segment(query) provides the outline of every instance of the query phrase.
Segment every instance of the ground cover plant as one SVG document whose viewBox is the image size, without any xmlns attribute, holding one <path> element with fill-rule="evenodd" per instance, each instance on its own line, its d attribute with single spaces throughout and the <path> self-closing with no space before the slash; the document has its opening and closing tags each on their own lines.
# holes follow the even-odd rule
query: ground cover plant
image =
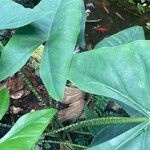
<svg viewBox="0 0 150 150">
<path fill-rule="evenodd" d="M 74 52 L 77 44 L 83 49 L 85 48 L 85 41 L 84 37 L 86 17 L 85 14 L 84 2 L 81 0 L 60 0 L 56 1 L 50 0 L 42 0 L 33 8 L 26 8 L 19 4 L 11 0 L 0 0 L 0 7 L 1 14 L 0 21 L 0 30 L 10 29 L 13 30 L 13 34 L 9 41 L 3 46 L 1 43 L 0 68 L 0 81 L 3 82 L 10 76 L 18 75 L 22 76 L 32 91 L 44 105 L 44 109 L 31 112 L 23 115 L 11 126 L 1 123 L 1 127 L 6 127 L 11 128 L 0 140 L 0 149 L 5 150 L 20 150 L 41 149 L 40 143 L 53 143 L 63 145 L 71 146 L 70 149 L 86 149 L 97 150 L 101 149 L 116 150 L 131 150 L 135 149 L 140 150 L 149 150 L 150 124 L 150 92 L 149 94 L 150 86 L 150 41 L 145 39 L 144 31 L 142 27 L 138 26 L 131 27 L 105 38 L 94 46 L 93 50 L 79 53 Z M 55 124 L 55 117 L 59 108 L 54 106 L 53 108 L 50 100 L 61 101 L 63 100 L 65 88 L 68 82 L 81 90 L 94 95 L 99 95 L 96 101 L 102 101 L 102 96 L 113 99 L 116 103 L 120 105 L 124 115 L 112 116 L 102 114 L 100 118 L 85 105 L 84 111 L 87 119 L 59 128 L 53 129 L 53 124 Z M 40 53 L 41 57 L 38 63 L 39 71 L 39 75 L 50 97 L 48 101 L 44 101 L 32 86 L 30 82 L 26 78 L 23 71 L 23 67 L 27 64 L 29 59 L 41 44 L 43 49 Z M 69 137 L 68 133 L 79 128 L 86 128 L 85 131 L 89 131 L 93 138 L 92 140 L 84 145 L 64 141 L 55 139 L 58 133 L 64 132 Z M 10 100 L 10 94 L 6 87 L 0 89 L 0 119 L 1 121 L 9 108 Z M 55 137 L 52 140 L 47 137 Z M 56 149 L 63 149 L 62 146 Z M 46 132 L 44 131 L 48 125 Z"/>
</svg>

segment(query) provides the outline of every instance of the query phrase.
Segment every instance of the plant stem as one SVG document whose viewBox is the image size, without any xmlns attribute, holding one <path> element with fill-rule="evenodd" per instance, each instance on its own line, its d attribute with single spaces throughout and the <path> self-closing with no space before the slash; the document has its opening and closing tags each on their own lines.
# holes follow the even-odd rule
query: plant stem
<svg viewBox="0 0 150 150">
<path fill-rule="evenodd" d="M 55 130 L 54 130 L 50 132 L 45 133 L 44 135 L 47 136 L 61 132 L 66 130 L 79 128 L 83 127 L 92 126 L 107 125 L 110 124 L 125 123 L 138 123 L 143 122 L 149 119 L 146 117 L 106 117 L 104 118 L 99 118 L 91 119 L 79 122 L 79 123 L 72 124 L 68 126 Z"/>
</svg>

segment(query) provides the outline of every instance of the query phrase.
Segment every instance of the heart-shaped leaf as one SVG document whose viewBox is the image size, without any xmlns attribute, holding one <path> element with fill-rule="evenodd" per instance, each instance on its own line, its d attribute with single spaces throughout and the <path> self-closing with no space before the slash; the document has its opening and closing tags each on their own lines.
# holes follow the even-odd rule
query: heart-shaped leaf
<svg viewBox="0 0 150 150">
<path fill-rule="evenodd" d="M 0 92 L 0 121 L 8 109 L 9 103 L 9 91 L 6 89 L 1 89 Z"/>
<path fill-rule="evenodd" d="M 79 32 L 80 32 L 80 23 L 82 12 L 82 1 L 80 0 L 60 0 L 58 1 L 52 1 L 51 5 L 53 6 L 55 3 L 55 7 L 51 8 L 52 9 L 54 13 L 51 20 L 52 20 L 52 26 L 50 26 L 49 39 L 46 44 L 45 48 L 41 62 L 40 71 L 40 75 L 49 93 L 53 98 L 57 100 L 61 100 L 64 94 L 64 90 L 67 78 L 70 65 L 72 59 L 73 53 Z"/>
<path fill-rule="evenodd" d="M 0 139 L 0 149 L 10 150 L 30 150 L 37 141 L 38 139 L 53 117 L 55 115 L 56 111 L 55 109 L 44 109 L 46 110 L 42 110 L 29 113 L 21 117 L 15 124 L 11 129 L 4 137 Z"/>
</svg>

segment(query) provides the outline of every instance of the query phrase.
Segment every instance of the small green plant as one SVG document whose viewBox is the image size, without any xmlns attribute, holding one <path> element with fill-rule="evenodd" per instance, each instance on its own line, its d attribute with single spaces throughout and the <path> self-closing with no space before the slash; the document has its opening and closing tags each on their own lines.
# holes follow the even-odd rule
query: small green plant
<svg viewBox="0 0 150 150">
<path fill-rule="evenodd" d="M 86 92 L 111 98 L 120 104 L 130 117 L 105 117 L 95 118 L 79 122 L 44 134 L 46 136 L 50 136 L 57 133 L 83 127 L 87 127 L 95 129 L 94 138 L 89 148 L 92 150 L 102 149 L 113 150 L 142 150 L 140 149 L 149 150 L 150 124 L 150 65 L 150 42 L 145 39 L 142 27 L 135 26 L 122 31 L 99 42 L 92 51 L 89 51 L 78 54 L 74 54 L 74 50 L 76 43 L 84 47 L 84 31 L 85 21 L 83 0 L 60 0 L 56 1 L 52 0 L 42 0 L 37 6 L 32 9 L 28 9 L 10 0 L 0 0 L 0 10 L 6 18 L 0 17 L 0 29 L 6 29 L 17 28 L 17 31 L 7 44 L 2 50 L 0 60 L 0 81 L 5 79 L 20 70 L 26 63 L 36 48 L 45 42 L 45 46 L 40 66 L 40 76 L 50 96 L 58 101 L 62 100 L 66 81 L 69 80 L 77 87 Z M 30 150 L 36 142 L 56 112 L 54 109 L 45 109 L 47 110 L 36 111 L 22 116 L 5 136 L 0 139 L 0 149 L 5 150 L 22 150 L 20 149 Z M 0 90 L 0 120 L 8 109 L 9 101 L 9 97 L 7 89 Z M 61 144 L 70 144 L 60 141 L 46 141 Z M 3 6 L 4 2 L 7 7 L 7 11 Z M 80 148 L 86 149 L 86 146 L 80 146 Z M 8 16 L 8 9 L 10 12 Z M 77 146 L 75 143 L 73 146 Z"/>
</svg>

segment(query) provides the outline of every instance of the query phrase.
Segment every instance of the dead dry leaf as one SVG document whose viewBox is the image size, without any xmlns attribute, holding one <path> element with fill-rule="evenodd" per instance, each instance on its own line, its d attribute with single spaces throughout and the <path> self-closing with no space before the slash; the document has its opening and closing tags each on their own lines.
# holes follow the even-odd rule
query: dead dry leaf
<svg viewBox="0 0 150 150">
<path fill-rule="evenodd" d="M 85 93 L 82 91 L 76 88 L 72 87 L 66 87 L 64 96 L 63 103 L 68 104 L 69 104 L 69 107 L 65 109 L 59 111 L 58 114 L 58 118 L 61 120 L 59 121 L 65 122 L 63 121 L 71 120 L 81 115 L 82 111 L 84 107 L 85 102 L 84 98 L 85 100 Z"/>
</svg>

